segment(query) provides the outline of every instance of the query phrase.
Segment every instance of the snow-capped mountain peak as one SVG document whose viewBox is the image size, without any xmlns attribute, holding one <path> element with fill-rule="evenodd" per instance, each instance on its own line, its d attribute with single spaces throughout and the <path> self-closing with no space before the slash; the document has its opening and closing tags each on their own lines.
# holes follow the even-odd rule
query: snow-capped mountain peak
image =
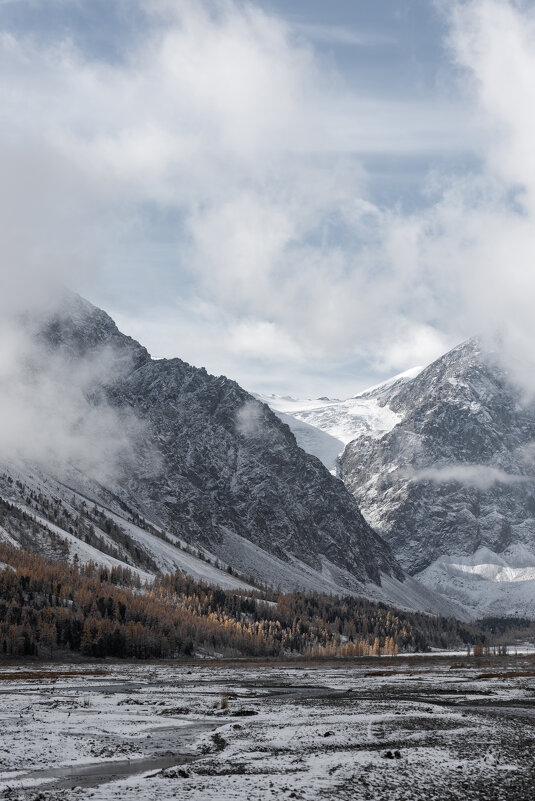
<svg viewBox="0 0 535 801">
<path fill-rule="evenodd" d="M 254 394 L 257 398 L 268 405 L 283 421 L 289 425 L 301 447 L 319 458 L 331 471 L 336 472 L 338 459 L 347 444 L 357 437 L 364 435 L 378 438 L 393 428 L 401 420 L 401 415 L 393 411 L 385 401 L 388 395 L 397 390 L 420 373 L 423 368 L 415 367 L 371 387 L 346 400 L 331 399 L 325 397 L 304 400 L 286 396 Z"/>
</svg>

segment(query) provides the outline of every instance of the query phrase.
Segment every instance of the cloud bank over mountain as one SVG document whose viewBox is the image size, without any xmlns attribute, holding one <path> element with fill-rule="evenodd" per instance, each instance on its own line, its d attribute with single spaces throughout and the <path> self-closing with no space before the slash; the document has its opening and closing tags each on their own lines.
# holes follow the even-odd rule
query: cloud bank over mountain
<svg viewBox="0 0 535 801">
<path fill-rule="evenodd" d="M 96 343 L 86 352 L 63 346 L 64 333 L 76 322 L 81 337 L 86 333 L 89 341 L 92 307 L 79 297 L 66 293 L 58 293 L 53 304 L 45 305 L 43 295 L 39 309 L 34 305 L 30 314 L 3 308 L 0 332 L 0 448 L 2 466 L 33 466 L 66 479 L 72 470 L 102 483 L 121 477 L 131 468 L 140 439 L 146 432 L 146 426 L 132 410 L 114 408 L 109 402 L 105 390 L 135 367 L 133 354 L 118 352 L 111 342 Z M 158 471 L 158 462 L 155 458 L 153 470 Z"/>
<path fill-rule="evenodd" d="M 535 20 L 532 6 L 486 0 L 447 4 L 442 15 L 448 72 L 434 102 L 371 96 L 317 51 L 317 35 L 257 3 L 136 1 L 131 18 L 145 34 L 117 40 L 114 52 L 96 52 L 60 26 L 39 37 L 31 30 L 32 4 L 22 2 L 28 25 L 8 26 L 6 6 L 0 9 L 0 64 L 6 79 L 0 92 L 2 110 L 0 216 L 3 291 L 13 306 L 57 282 L 65 282 L 109 306 L 122 327 L 150 345 L 156 356 L 179 354 L 216 372 L 226 372 L 249 386 L 298 391 L 359 389 L 359 369 L 367 378 L 427 362 L 467 335 L 500 333 L 503 356 L 528 391 L 532 391 L 533 282 L 535 160 L 531 151 L 535 122 L 532 85 Z M 429 175 L 421 203 L 412 211 L 374 201 L 364 157 L 395 153 L 460 152 L 463 148 L 472 155 L 471 170 L 449 172 L 441 167 Z M 392 46 L 379 36 L 378 48 Z"/>
</svg>

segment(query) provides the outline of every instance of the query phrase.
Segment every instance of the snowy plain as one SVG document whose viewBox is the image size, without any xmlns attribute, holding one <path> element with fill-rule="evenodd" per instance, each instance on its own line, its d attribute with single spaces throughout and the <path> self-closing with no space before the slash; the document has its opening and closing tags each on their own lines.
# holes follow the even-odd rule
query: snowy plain
<svg viewBox="0 0 535 801">
<path fill-rule="evenodd" d="M 532 798 L 535 656 L 477 658 L 461 655 L 388 658 L 337 663 L 268 663 L 207 661 L 192 663 L 9 666 L 0 670 L 0 797 L 17 801 L 54 801 L 58 799 L 135 799 L 141 801 L 175 798 L 202 801 L 241 801 L 271 798 L 324 799 L 408 799 L 484 799 L 516 801 Z"/>
</svg>

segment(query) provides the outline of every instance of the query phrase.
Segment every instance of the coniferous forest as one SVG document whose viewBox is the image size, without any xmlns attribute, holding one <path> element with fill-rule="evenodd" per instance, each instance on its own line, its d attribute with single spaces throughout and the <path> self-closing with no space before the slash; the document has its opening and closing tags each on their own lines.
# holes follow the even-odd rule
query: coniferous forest
<svg viewBox="0 0 535 801">
<path fill-rule="evenodd" d="M 455 619 L 405 612 L 360 598 L 308 593 L 227 592 L 177 573 L 157 577 L 151 585 L 143 586 L 136 572 L 121 568 L 110 569 L 92 564 L 81 566 L 58 562 L 0 543 L 0 633 L 0 656 L 52 658 L 70 651 L 86 657 L 108 657 L 136 659 L 193 657 L 197 653 L 225 656 L 278 657 L 295 655 L 314 657 L 344 657 L 394 655 L 400 652 L 424 652 L 434 648 L 472 648 L 477 652 L 501 644 L 521 632 L 527 636 L 534 626 L 529 620 L 487 619 L 475 624 L 464 624 Z"/>
</svg>

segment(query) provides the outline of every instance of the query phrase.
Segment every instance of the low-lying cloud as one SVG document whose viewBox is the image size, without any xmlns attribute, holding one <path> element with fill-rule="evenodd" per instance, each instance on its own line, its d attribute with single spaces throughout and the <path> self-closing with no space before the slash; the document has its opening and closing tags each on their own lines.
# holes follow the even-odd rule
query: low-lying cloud
<svg viewBox="0 0 535 801">
<path fill-rule="evenodd" d="M 33 465 L 64 478 L 72 469 L 103 483 L 120 477 L 134 463 L 135 449 L 146 429 L 129 409 L 113 407 L 106 398 L 104 387 L 113 383 L 129 365 L 109 345 L 75 356 L 47 346 L 36 334 L 36 321 L 43 321 L 50 312 L 50 308 L 37 310 L 34 306 L 31 316 L 10 315 L 4 311 L 0 331 L 0 456 L 3 467 Z"/>
<path fill-rule="evenodd" d="M 530 482 L 535 482 L 535 477 L 530 477 L 518 474 L 512 474 L 500 469 L 486 465 L 474 464 L 453 464 L 437 467 L 431 467 L 409 473 L 410 480 L 414 482 L 432 481 L 437 484 L 447 484 L 453 482 L 485 491 L 498 484 L 510 486 Z"/>
<path fill-rule="evenodd" d="M 263 434 L 264 428 L 264 410 L 260 402 L 253 400 L 245 402 L 236 412 L 236 429 L 238 433 L 246 437 L 257 437 Z"/>
</svg>

